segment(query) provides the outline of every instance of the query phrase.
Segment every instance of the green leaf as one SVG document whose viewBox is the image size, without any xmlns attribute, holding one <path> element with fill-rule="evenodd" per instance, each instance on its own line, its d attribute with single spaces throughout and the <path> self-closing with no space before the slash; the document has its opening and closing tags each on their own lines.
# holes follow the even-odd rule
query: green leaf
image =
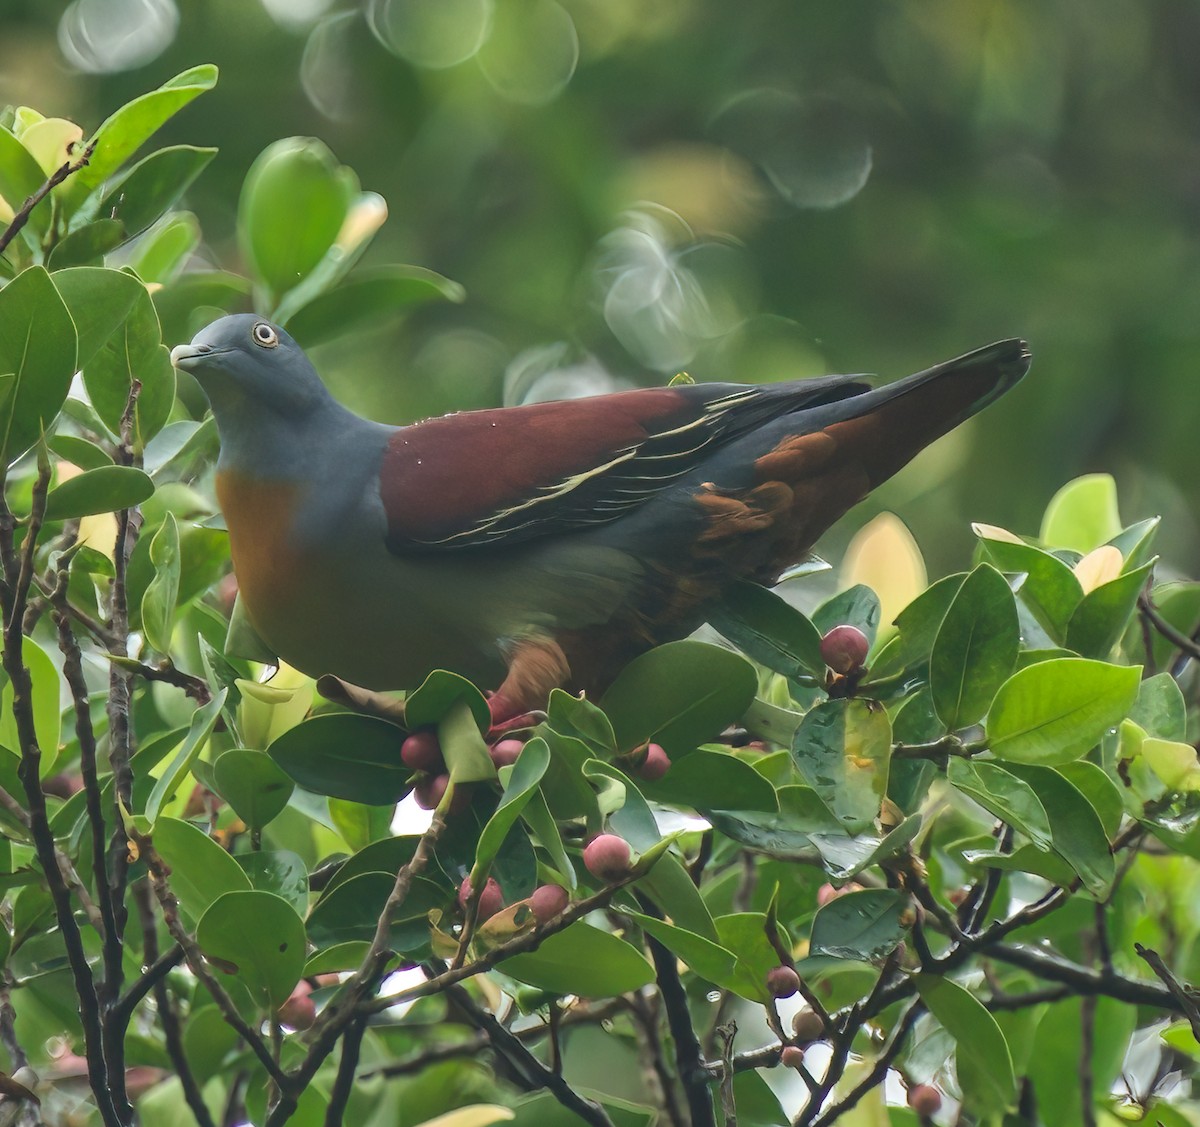
<svg viewBox="0 0 1200 1127">
<path fill-rule="evenodd" d="M 93 514 L 113 512 L 138 505 L 154 494 L 154 483 L 142 470 L 128 466 L 107 465 L 92 469 L 64 481 L 48 493 L 45 516 L 48 521 L 59 521 Z"/>
<path fill-rule="evenodd" d="M 624 668 L 599 703 L 612 722 L 618 747 L 625 752 L 652 740 L 660 744 L 674 762 L 742 717 L 754 697 L 758 682 L 752 666 L 741 657 L 721 647 L 689 640 L 668 643 L 639 656 Z"/>
<path fill-rule="evenodd" d="M 638 787 L 651 801 L 703 811 L 711 809 L 773 811 L 777 809 L 774 787 L 748 763 L 727 751 L 716 751 L 700 748 L 671 766 L 665 777 L 658 781 L 638 780 Z"/>
<path fill-rule="evenodd" d="M 222 1072 L 227 1054 L 235 1048 L 239 1038 L 235 1029 L 228 1024 L 218 1007 L 212 1004 L 190 1010 L 182 1031 L 184 1051 L 198 1082 L 202 1085 Z"/>
<path fill-rule="evenodd" d="M 874 643 L 880 622 L 881 608 L 878 596 L 869 588 L 860 584 L 851 587 L 827 600 L 812 616 L 813 624 L 821 635 L 838 625 L 846 624 L 855 626 L 866 635 L 870 643 Z"/>
<path fill-rule="evenodd" d="M 237 974 L 261 1007 L 272 1009 L 285 1002 L 304 971 L 306 944 L 304 925 L 294 908 L 283 898 L 267 892 L 251 890 L 225 893 L 208 908 L 197 925 L 196 939 L 206 957 L 227 973 Z"/>
<path fill-rule="evenodd" d="M 719 602 L 710 610 L 708 620 L 713 627 L 754 661 L 789 678 L 809 674 L 823 681 L 827 667 L 820 653 L 821 635 L 812 621 L 778 595 L 755 583 L 739 581 L 726 591 Z"/>
<path fill-rule="evenodd" d="M 234 859 L 246 875 L 254 888 L 276 894 L 288 901 L 302 916 L 309 910 L 309 873 L 302 858 L 297 854 L 288 850 L 259 850 L 237 855 Z"/>
<path fill-rule="evenodd" d="M 598 754 L 607 758 L 617 752 L 616 740 L 610 721 L 601 709 L 583 696 L 578 697 L 556 688 L 551 691 L 547 705 L 547 723 L 555 732 L 581 741 Z"/>
<path fill-rule="evenodd" d="M 397 726 L 376 717 L 344 713 L 316 716 L 284 732 L 267 749 L 268 753 L 297 784 L 316 793 L 371 805 L 393 805 L 410 790 L 411 773 L 400 760 L 400 749 L 404 736 Z"/>
<path fill-rule="evenodd" d="M 1098 764 L 1085 760 L 1080 760 L 1060 766 L 1057 770 L 1066 780 L 1076 787 L 1098 814 L 1106 836 L 1111 839 L 1116 835 L 1124 816 L 1124 805 L 1121 791 L 1110 776 Z"/>
<path fill-rule="evenodd" d="M 352 877 L 321 898 L 309 915 L 307 922 L 308 935 L 313 945 L 324 948 L 349 942 L 374 939 L 379 918 L 394 887 L 396 876 L 395 872 L 369 872 Z M 448 890 L 423 877 L 416 877 L 412 882 L 408 895 L 392 919 L 389 943 L 398 953 L 415 952 L 427 947 L 429 935 L 428 913 L 435 909 L 444 909 L 452 896 Z"/>
<path fill-rule="evenodd" d="M 451 780 L 456 783 L 491 780 L 496 777 L 496 770 L 468 699 L 460 698 L 453 703 L 437 725 L 439 743 Z"/>
<path fill-rule="evenodd" d="M 171 117 L 200 94 L 214 86 L 218 76 L 217 67 L 207 64 L 189 69 L 175 76 L 157 89 L 135 99 L 123 106 L 102 123 L 93 138 L 95 149 L 88 165 L 75 174 L 80 183 L 89 187 L 95 187 L 117 170 L 133 153 Z"/>
<path fill-rule="evenodd" d="M 7 465 L 36 442 L 50 426 L 65 401 L 75 369 L 77 352 L 76 331 L 70 314 L 45 268 L 37 266 L 23 271 L 0 291 L 0 456 Z"/>
<path fill-rule="evenodd" d="M 654 917 L 631 911 L 627 915 L 648 933 L 679 958 L 697 975 L 719 986 L 732 987 L 733 973 L 737 963 L 737 956 L 713 941 L 695 934 L 685 928 L 672 925 Z"/>
<path fill-rule="evenodd" d="M 275 141 L 258 156 L 245 177 L 238 208 L 238 237 L 242 252 L 275 298 L 299 284 L 321 260 L 339 235 L 351 203 L 358 191 L 357 179 L 351 170 L 340 166 L 325 144 L 313 138 L 292 137 Z"/>
<path fill-rule="evenodd" d="M 640 989 L 654 981 L 653 967 L 640 952 L 616 936 L 580 921 L 563 930 L 546 938 L 536 951 L 511 957 L 498 964 L 498 969 L 516 980 L 559 995 L 571 994 L 591 998 L 611 997 Z"/>
<path fill-rule="evenodd" d="M 974 530 L 979 537 L 985 558 L 1005 574 L 1025 574 L 1017 594 L 1054 641 L 1062 642 L 1071 616 L 1083 597 L 1083 591 L 1071 568 L 1060 559 L 1031 545 L 997 538 L 997 531 L 989 526 L 975 525 Z"/>
<path fill-rule="evenodd" d="M 143 630 L 152 647 L 162 654 L 169 654 L 175 612 L 178 599 L 181 563 L 179 531 L 173 513 L 169 512 L 151 541 L 150 556 L 156 572 L 143 596 L 141 606 Z M 91 473 L 103 473 L 100 469 Z"/>
<path fill-rule="evenodd" d="M 1154 517 L 1131 525 L 1112 538 L 1109 543 L 1120 551 L 1124 559 L 1124 571 L 1134 571 L 1150 560 L 1152 547 L 1161 521 L 1161 517 Z"/>
<path fill-rule="evenodd" d="M 419 835 L 401 835 L 382 839 L 366 846 L 344 862 L 330 878 L 322 893 L 322 898 L 330 894 L 337 886 L 354 877 L 372 872 L 395 873 L 412 859 L 419 841 Z"/>
<path fill-rule="evenodd" d="M 948 730 L 953 731 L 977 723 L 986 713 L 997 691 L 1011 674 L 1016 663 L 1020 636 L 1015 600 L 1007 582 L 1000 573 L 988 564 L 980 564 L 964 581 L 947 610 L 931 652 L 929 679 L 935 711 Z"/>
<path fill-rule="evenodd" d="M 129 266 L 148 284 L 165 285 L 173 281 L 186 264 L 188 258 L 199 244 L 202 235 L 196 218 L 191 212 L 176 212 L 169 215 L 139 240 L 131 252 Z"/>
<path fill-rule="evenodd" d="M 917 664 L 929 658 L 942 623 L 951 604 L 966 578 L 966 573 L 956 573 L 938 580 L 908 604 L 897 616 L 895 621 L 900 637 L 900 656 L 898 660 L 901 667 Z"/>
<path fill-rule="evenodd" d="M 1091 894 L 1100 900 L 1107 896 L 1115 876 L 1115 863 L 1103 823 L 1096 809 L 1079 789 L 1052 767 L 1026 764 L 1009 764 L 1008 769 L 1030 785 L 1047 811 L 1052 811 L 1051 829 L 1055 852 L 1073 868 Z"/>
<path fill-rule="evenodd" d="M 477 687 L 460 675 L 444 670 L 434 670 L 418 688 L 408 695 L 405 702 L 405 722 L 410 730 L 436 725 L 450 712 L 453 705 L 460 699 L 467 701 L 480 733 L 487 733 L 491 724 L 491 714 L 486 699 Z"/>
<path fill-rule="evenodd" d="M 281 813 L 286 806 L 294 788 L 292 780 L 267 753 L 257 750 L 237 748 L 227 751 L 218 757 L 213 768 L 213 777 L 216 789 L 251 830 L 260 830 Z"/>
<path fill-rule="evenodd" d="M 145 814 L 151 824 L 155 824 L 164 804 L 171 799 L 187 775 L 215 726 L 227 693 L 223 688 L 209 703 L 195 711 L 186 736 L 172 760 L 155 784 L 147 801 Z"/>
<path fill-rule="evenodd" d="M 83 367 L 84 382 L 93 407 L 111 432 L 119 435 L 134 379 L 141 382 L 134 417 L 134 438 L 140 449 L 161 429 L 168 419 L 175 398 L 175 373 L 164 345 L 154 304 L 144 287 L 140 287 L 129 314 Z"/>
<path fill-rule="evenodd" d="M 998 690 L 988 718 L 987 728 L 990 750 L 1001 760 L 1052 766 L 1078 759 L 1094 746 L 1106 730 L 1116 726 L 1128 713 L 1136 698 L 1140 679 L 1140 667 L 1119 667 L 1091 659 L 1051 659 L 1019 670 Z"/>
<path fill-rule="evenodd" d="M 22 640 L 22 659 L 31 677 L 35 735 L 42 753 L 41 772 L 44 778 L 55 765 L 59 746 L 61 714 L 60 704 L 61 678 L 56 665 L 41 646 L 30 637 L 26 636 Z M 7 677 L 2 676 L 3 688 L 0 696 L 0 744 L 18 756 L 22 746 L 13 712 L 13 685 Z M 19 786 L 15 793 L 19 797 L 24 794 Z"/>
<path fill-rule="evenodd" d="M 766 983 L 767 974 L 779 963 L 779 957 L 767 936 L 768 918 L 764 912 L 737 912 L 718 917 L 715 922 L 720 946 L 736 954 L 737 964 L 732 979 L 728 981 L 728 988 L 748 1000 L 765 1003 L 768 998 Z"/>
<path fill-rule="evenodd" d="M 1039 539 L 1051 547 L 1087 553 L 1115 538 L 1122 530 L 1118 509 L 1115 481 L 1109 474 L 1092 474 L 1079 477 L 1060 488 L 1050 501 L 1044 514 Z"/>
<path fill-rule="evenodd" d="M 1148 677 L 1140 683 L 1137 698 L 1129 713 L 1129 719 L 1137 724 L 1151 736 L 1166 740 L 1183 741 L 1187 736 L 1187 712 L 1186 703 L 1178 684 L 1170 674 L 1164 672 Z"/>
<path fill-rule="evenodd" d="M 466 293 L 461 285 L 429 270 L 414 266 L 387 265 L 360 271 L 341 284 L 320 294 L 297 309 L 286 321 L 287 330 L 301 346 L 307 348 L 368 328 L 377 329 L 416 307 L 437 300 L 463 302 Z"/>
<path fill-rule="evenodd" d="M 69 233 L 54 247 L 47 260 L 47 266 L 57 274 L 65 268 L 86 267 L 99 267 L 105 255 L 126 241 L 127 236 L 124 224 L 113 218 L 100 218 Z"/>
<path fill-rule="evenodd" d="M 499 805 L 484 827 L 479 839 L 472 876 L 472 882 L 481 881 L 486 875 L 505 838 L 515 823 L 546 772 L 550 762 L 550 750 L 545 740 L 536 737 L 527 741 L 507 778 Z"/>
<path fill-rule="evenodd" d="M 113 465 L 113 459 L 107 452 L 88 440 L 68 434 L 55 434 L 48 441 L 49 448 L 62 459 L 84 470 L 90 470 Z"/>
<path fill-rule="evenodd" d="M 920 974 L 915 977 L 920 997 L 932 1014 L 955 1040 L 957 1072 L 965 1106 L 986 1116 L 1000 1114 L 1013 1104 L 1016 1097 L 1016 1083 L 1010 1049 L 996 1020 L 980 1002 L 958 984 L 942 976 Z"/>
<path fill-rule="evenodd" d="M 813 920 L 809 951 L 810 956 L 823 955 L 835 958 L 869 962 L 887 955 L 903 940 L 909 925 L 902 921 L 909 909 L 909 897 L 901 891 L 888 889 L 872 889 L 844 893 L 818 909 Z"/>
<path fill-rule="evenodd" d="M 113 186 L 109 188 L 100 206 L 100 212 L 123 223 L 128 238 L 145 230 L 166 212 L 208 165 L 216 154 L 218 149 L 178 145 L 157 150 L 143 159 Z"/>
<path fill-rule="evenodd" d="M 1095 588 L 1086 594 L 1073 613 L 1067 627 L 1066 646 L 1086 657 L 1105 659 L 1124 633 L 1134 612 L 1138 597 L 1155 565 L 1154 559 L 1141 566 Z"/>
<path fill-rule="evenodd" d="M 26 198 L 36 193 L 47 177 L 33 156 L 9 129 L 0 127 L 0 194 L 15 211 Z M 39 234 L 47 230 L 49 207 L 34 208 L 30 214 L 29 227 Z"/>
<path fill-rule="evenodd" d="M 847 833 L 857 833 L 869 828 L 879 813 L 881 802 L 886 793 L 891 747 L 891 726 L 886 711 L 876 702 L 855 698 L 822 701 L 806 713 L 793 742 L 792 755 L 799 771 Z"/>
<path fill-rule="evenodd" d="M 208 270 L 185 273 L 166 284 L 151 296 L 160 319 L 164 340 L 177 341 L 189 339 L 212 315 L 212 311 L 230 312 L 248 302 L 252 286 L 248 279 L 226 271 Z M 156 280 L 152 269 L 141 275 L 148 281 Z M 204 317 L 198 324 L 197 317 Z"/>
<path fill-rule="evenodd" d="M 155 822 L 152 835 L 154 847 L 171 870 L 170 886 L 185 914 L 194 922 L 200 920 L 212 903 L 227 892 L 250 890 L 251 882 L 239 864 L 217 842 L 191 823 L 171 817 L 161 817 Z"/>
<path fill-rule="evenodd" d="M 1047 812 L 1031 787 L 1011 772 L 993 763 L 952 758 L 948 766 L 947 780 L 989 812 L 1027 835 L 1039 849 L 1046 850 L 1052 848 L 1053 840 Z"/>
</svg>

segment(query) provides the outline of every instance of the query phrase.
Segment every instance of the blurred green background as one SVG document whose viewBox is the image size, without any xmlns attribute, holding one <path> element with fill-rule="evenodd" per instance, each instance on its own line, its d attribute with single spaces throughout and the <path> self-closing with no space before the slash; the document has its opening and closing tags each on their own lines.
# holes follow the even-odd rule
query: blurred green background
<svg viewBox="0 0 1200 1127">
<path fill-rule="evenodd" d="M 466 285 L 466 303 L 424 308 L 400 326 L 325 347 L 314 358 L 342 400 L 389 422 L 504 400 L 573 394 L 664 380 L 683 368 L 699 379 L 762 381 L 834 371 L 870 371 L 890 379 L 1003 336 L 1027 336 L 1036 357 L 1031 375 L 1012 395 L 927 453 L 826 538 L 822 551 L 835 558 L 851 529 L 881 507 L 896 509 L 917 535 L 934 575 L 966 565 L 972 519 L 1033 533 L 1046 500 L 1069 476 L 1100 469 L 1117 475 L 1125 520 L 1163 513 L 1163 552 L 1178 569 L 1195 571 L 1200 358 L 1200 68 L 1200 5 L 1188 0 L 868 0 L 784 4 L 752 0 L 127 0 L 0 0 L 0 99 L 75 119 L 89 131 L 119 104 L 196 62 L 219 64 L 221 83 L 167 126 L 159 141 L 219 145 L 221 153 L 185 201 L 203 222 L 206 261 L 237 268 L 234 223 L 240 181 L 259 150 L 281 135 L 316 135 L 390 203 L 390 216 L 367 260 L 423 264 Z"/>
</svg>

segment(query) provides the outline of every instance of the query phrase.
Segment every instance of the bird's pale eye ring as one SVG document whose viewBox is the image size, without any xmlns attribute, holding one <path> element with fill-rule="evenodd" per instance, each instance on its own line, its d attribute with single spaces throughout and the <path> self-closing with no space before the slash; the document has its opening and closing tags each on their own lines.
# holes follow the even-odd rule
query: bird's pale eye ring
<svg viewBox="0 0 1200 1127">
<path fill-rule="evenodd" d="M 272 326 L 265 322 L 258 322 L 253 326 L 252 336 L 256 344 L 266 348 L 275 348 L 279 342 L 278 334 Z"/>
</svg>

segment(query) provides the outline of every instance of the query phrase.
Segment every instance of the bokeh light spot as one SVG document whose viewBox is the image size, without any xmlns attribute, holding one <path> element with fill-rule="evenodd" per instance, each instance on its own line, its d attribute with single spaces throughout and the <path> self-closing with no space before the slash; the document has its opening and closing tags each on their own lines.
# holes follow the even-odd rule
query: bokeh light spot
<svg viewBox="0 0 1200 1127">
<path fill-rule="evenodd" d="M 496 91 L 508 100 L 527 105 L 539 105 L 549 103 L 566 87 L 574 73 L 579 59 L 579 40 L 575 24 L 566 10 L 552 0 L 506 0 L 497 8 L 491 34 L 478 54 L 477 61 L 484 76 Z"/>
<path fill-rule="evenodd" d="M 854 198 L 868 182 L 873 166 L 873 151 L 855 114 L 840 100 L 825 94 L 803 97 L 785 91 L 765 89 L 746 92 L 725 105 L 713 122 L 715 134 L 731 149 L 756 164 L 782 198 L 796 207 L 824 209 L 840 206 Z"/>
<path fill-rule="evenodd" d="M 488 36 L 493 14 L 493 0 L 370 0 L 367 9 L 368 22 L 374 34 L 387 49 L 416 66 L 432 69 L 442 69 L 461 63 L 475 55 Z"/>
<path fill-rule="evenodd" d="M 113 73 L 128 70 L 151 62 L 169 46 L 178 31 L 179 13 L 173 0 L 73 0 L 59 20 L 58 35 L 60 49 L 69 63 L 88 73 Z"/>
</svg>

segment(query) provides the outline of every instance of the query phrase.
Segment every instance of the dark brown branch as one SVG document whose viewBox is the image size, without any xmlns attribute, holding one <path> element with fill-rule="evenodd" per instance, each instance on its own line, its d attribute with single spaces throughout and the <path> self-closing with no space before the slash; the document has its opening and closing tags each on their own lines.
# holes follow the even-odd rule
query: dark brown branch
<svg viewBox="0 0 1200 1127">
<path fill-rule="evenodd" d="M 686 1118 L 680 1105 L 675 1079 L 667 1065 L 662 1043 L 657 1010 L 642 992 L 630 996 L 629 1005 L 634 1024 L 634 1030 L 648 1063 L 647 1083 L 658 1090 L 659 1101 L 671 1127 L 685 1127 Z"/>
<path fill-rule="evenodd" d="M 128 673 L 138 676 L 147 681 L 164 683 L 182 689 L 186 695 L 202 706 L 208 704 L 213 697 L 207 681 L 178 669 L 169 658 L 156 665 L 150 665 L 135 659 L 114 657 L 113 664 L 118 666 Z"/>
<path fill-rule="evenodd" d="M 1178 630 L 1160 614 L 1147 593 L 1144 590 L 1138 599 L 1138 610 L 1161 636 L 1169 641 L 1183 654 L 1192 659 L 1200 658 L 1200 642 Z"/>
<path fill-rule="evenodd" d="M 342 1037 L 342 1045 L 338 1068 L 325 1116 L 325 1127 L 342 1127 L 348 1102 L 353 1090 L 355 1076 L 359 1062 L 362 1042 L 366 1027 L 366 1020 L 363 1016 L 352 1021 Z"/>
<path fill-rule="evenodd" d="M 4 231 L 0 235 L 0 255 L 4 252 L 10 243 L 26 224 L 34 208 L 44 200 L 52 190 L 73 174 L 88 164 L 94 149 L 94 140 L 84 150 L 81 156 L 72 161 L 68 161 L 54 171 L 40 187 L 24 201 Z"/>
<path fill-rule="evenodd" d="M 680 979 L 675 955 L 652 936 L 646 936 L 655 970 L 659 993 L 662 999 L 668 1025 L 675 1048 L 677 1069 L 688 1105 L 693 1127 L 715 1127 L 715 1112 L 710 1084 L 710 1074 L 705 1065 L 702 1048 L 689 1009 L 686 992 Z M 646 914 L 661 918 L 661 914 L 653 903 L 644 897 L 638 897 L 639 903 Z"/>
<path fill-rule="evenodd" d="M 1029 971 L 1041 978 L 1068 986 L 1078 995 L 1091 994 L 1104 995 L 1132 1004 L 1149 1006 L 1172 1012 L 1183 1012 L 1182 1002 L 1170 990 L 1155 983 L 1125 977 L 1110 971 L 1097 970 L 1080 965 L 1044 949 L 1005 944 L 993 944 L 986 950 L 988 956 Z"/>
<path fill-rule="evenodd" d="M 1167 967 L 1159 954 L 1155 951 L 1135 942 L 1135 951 L 1149 966 L 1178 1004 L 1180 1011 L 1189 1021 L 1194 1038 L 1200 1043 L 1200 1000 L 1192 988 L 1181 983 Z"/>
<path fill-rule="evenodd" d="M 184 962 L 184 951 L 177 943 L 151 962 L 110 1010 L 108 1020 L 125 1028 L 137 1006 L 160 980 L 164 979 L 170 971 Z"/>
<path fill-rule="evenodd" d="M 546 1066 L 510 1031 L 489 1011 L 478 1005 L 463 986 L 449 986 L 446 992 L 457 1008 L 466 1018 L 486 1035 L 493 1049 L 529 1079 L 531 1086 L 549 1091 L 561 1105 L 594 1127 L 613 1127 L 612 1121 L 602 1106 L 581 1096 L 568 1085 L 562 1076 Z"/>
<path fill-rule="evenodd" d="M 185 1101 L 199 1127 L 216 1127 L 184 1049 L 181 1023 L 163 974 L 156 978 L 153 985 L 159 1024 L 163 1031 L 165 1047 L 181 1086 Z M 143 957 L 152 965 L 159 959 L 157 925 L 153 909 L 152 893 L 147 882 L 141 879 L 134 885 L 133 890 L 143 935 Z"/>
</svg>

